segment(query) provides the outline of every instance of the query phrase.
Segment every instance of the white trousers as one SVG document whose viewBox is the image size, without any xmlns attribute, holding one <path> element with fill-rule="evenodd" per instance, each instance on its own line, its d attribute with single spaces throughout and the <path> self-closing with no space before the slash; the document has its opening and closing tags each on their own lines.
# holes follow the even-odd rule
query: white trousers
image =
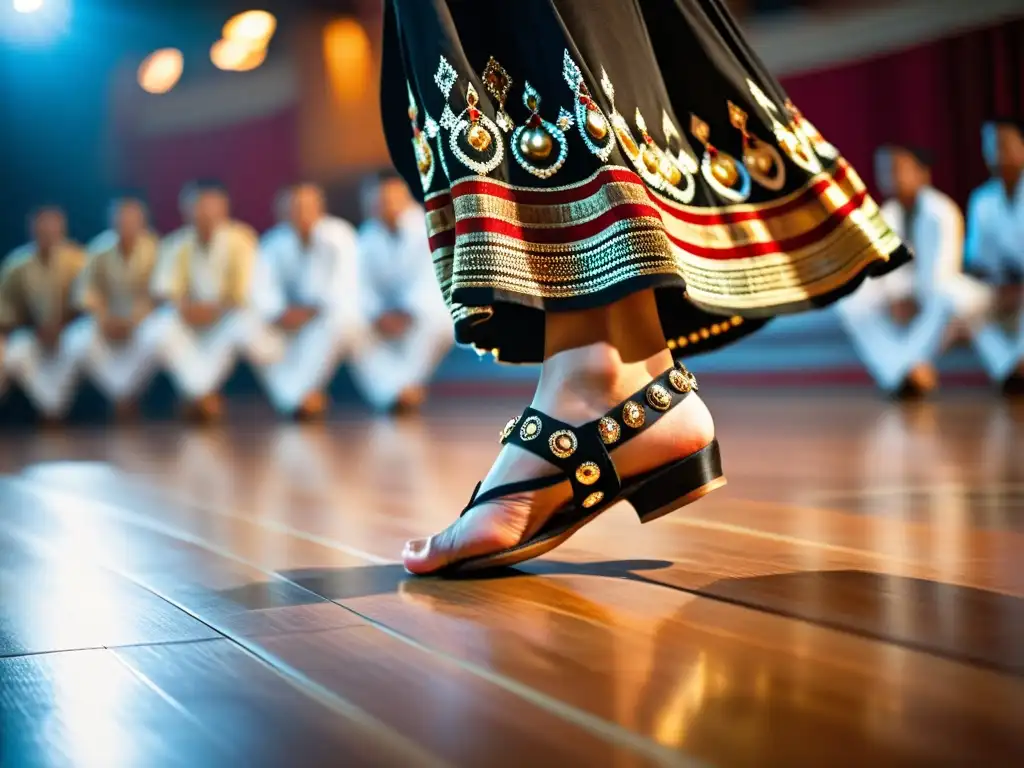
<svg viewBox="0 0 1024 768">
<path fill-rule="evenodd" d="M 1012 374 L 1024 358 L 1024 311 L 1016 320 L 1015 327 L 1009 333 L 996 322 L 988 322 L 974 333 L 973 344 L 990 378 L 997 383 L 1002 383 Z"/>
<path fill-rule="evenodd" d="M 899 327 L 890 317 L 891 304 L 913 297 L 913 272 L 905 267 L 880 278 L 866 281 L 849 297 L 838 304 L 837 312 L 859 356 L 871 375 L 882 389 L 888 392 L 897 391 L 915 366 L 934 361 L 941 353 L 946 330 L 952 320 L 959 319 L 969 328 L 975 345 L 984 359 L 979 343 L 980 336 L 987 340 L 988 316 L 994 302 L 994 293 L 989 287 L 965 275 L 958 275 L 942 283 L 907 327 Z"/>
<path fill-rule="evenodd" d="M 416 317 L 406 334 L 396 339 L 384 339 L 372 334 L 352 358 L 353 378 L 365 397 L 376 410 L 387 410 L 394 406 L 403 391 L 410 387 L 426 385 L 438 365 L 454 343 L 454 334 L 450 318 L 446 314 L 436 313 Z"/>
<path fill-rule="evenodd" d="M 58 342 L 57 350 L 52 353 L 44 350 L 33 330 L 22 328 L 9 335 L 4 357 L 4 368 L 8 378 L 20 386 L 36 409 L 48 418 L 58 418 L 65 415 L 73 397 L 79 371 L 79 361 L 68 346 L 70 328 L 64 332 Z"/>
<path fill-rule="evenodd" d="M 325 314 L 313 318 L 295 333 L 289 334 L 277 328 L 265 326 L 253 339 L 247 354 L 258 371 L 272 405 L 279 413 L 290 415 L 296 412 L 308 396 L 325 388 L 343 360 L 354 352 L 365 337 L 365 331 L 341 320 Z"/>
<path fill-rule="evenodd" d="M 246 309 L 229 312 L 211 327 L 201 330 L 196 330 L 183 321 L 175 307 L 162 307 L 155 311 L 141 323 L 138 332 L 144 347 L 158 350 L 159 359 L 165 367 L 180 395 L 186 400 L 194 401 L 218 391 L 232 372 L 238 360 L 265 331 L 265 327 L 257 314 Z"/>
<path fill-rule="evenodd" d="M 133 398 L 149 383 L 160 362 L 159 348 L 137 328 L 127 340 L 118 344 L 111 343 L 103 335 L 95 318 L 82 317 L 66 329 L 68 353 L 78 361 L 81 372 L 88 376 L 103 394 L 112 401 L 117 402 Z"/>
</svg>

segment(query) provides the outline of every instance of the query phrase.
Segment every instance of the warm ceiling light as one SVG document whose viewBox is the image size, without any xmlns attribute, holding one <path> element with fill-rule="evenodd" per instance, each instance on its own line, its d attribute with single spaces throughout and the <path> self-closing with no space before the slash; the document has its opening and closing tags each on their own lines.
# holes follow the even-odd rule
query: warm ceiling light
<svg viewBox="0 0 1024 768">
<path fill-rule="evenodd" d="M 253 47 L 265 47 L 270 41 L 276 30 L 277 20 L 270 12 L 255 10 L 239 13 L 225 24 L 222 34 L 224 39 L 244 42 Z"/>
<path fill-rule="evenodd" d="M 153 94 L 164 94 L 173 89 L 180 79 L 183 72 L 183 54 L 178 49 L 168 48 L 155 51 L 144 60 L 138 70 L 138 81 L 143 90 Z"/>
<path fill-rule="evenodd" d="M 211 59 L 214 65 L 221 70 L 237 72 L 249 71 L 257 68 L 263 63 L 266 57 L 266 49 L 262 47 L 254 47 L 246 42 L 238 40 L 222 39 L 213 45 L 211 49 Z"/>
<path fill-rule="evenodd" d="M 330 22 L 323 30 L 323 52 L 329 81 L 337 100 L 343 103 L 355 103 L 364 97 L 366 90 L 373 79 L 373 58 L 371 41 L 364 27 L 356 19 L 343 18 Z"/>
</svg>

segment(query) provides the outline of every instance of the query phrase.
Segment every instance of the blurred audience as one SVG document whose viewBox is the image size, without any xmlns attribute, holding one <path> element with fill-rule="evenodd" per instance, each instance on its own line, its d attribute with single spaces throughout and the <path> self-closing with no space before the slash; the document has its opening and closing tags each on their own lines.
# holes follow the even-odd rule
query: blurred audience
<svg viewBox="0 0 1024 768">
<path fill-rule="evenodd" d="M 892 229 L 914 249 L 916 260 L 878 280 L 865 282 L 851 297 L 839 305 L 839 314 L 866 368 L 885 391 L 908 395 L 927 394 L 938 385 L 935 359 L 958 334 L 958 330 L 971 337 L 984 329 L 993 300 L 991 289 L 963 273 L 964 218 L 953 200 L 932 186 L 930 153 L 920 148 L 898 145 L 882 147 L 876 154 L 876 179 L 886 199 L 880 212 Z"/>
<path fill-rule="evenodd" d="M 375 409 L 404 411 L 417 409 L 424 401 L 426 384 L 454 341 L 451 318 L 434 276 L 423 211 L 414 201 L 403 181 L 397 175 L 385 174 L 369 181 L 363 191 L 366 219 L 359 232 L 359 297 L 363 314 L 370 327 L 366 338 L 353 360 L 353 374 L 365 397 Z"/>
<path fill-rule="evenodd" d="M 146 344 L 138 329 L 154 308 L 149 286 L 157 262 L 158 238 L 149 230 L 147 209 L 138 198 L 122 198 L 111 204 L 114 241 L 106 247 L 93 253 L 78 282 L 75 293 L 75 309 L 85 315 L 69 328 L 68 354 L 72 356 L 80 369 L 115 406 L 119 416 L 129 416 L 135 411 L 135 399 L 149 382 L 159 362 L 157 348 Z"/>
<path fill-rule="evenodd" d="M 228 193 L 214 182 L 186 184 L 178 197 L 183 226 L 160 240 L 150 229 L 145 204 L 134 196 L 113 201 L 110 228 L 91 240 L 87 252 L 67 240 L 65 215 L 56 207 L 41 208 L 31 217 L 32 242 L 13 251 L 0 267 L 0 394 L 8 383 L 19 385 L 43 417 L 53 421 L 66 414 L 80 373 L 88 377 L 126 415 L 156 370 L 165 368 L 192 416 L 206 420 L 222 413 L 220 389 L 240 358 L 252 362 L 274 408 L 282 415 L 302 418 L 321 417 L 328 406 L 326 388 L 340 364 L 349 362 L 355 383 L 375 410 L 392 413 L 415 409 L 424 402 L 426 385 L 453 342 L 451 319 L 435 280 L 422 212 L 399 177 L 389 172 L 369 179 L 362 190 L 366 218 L 360 230 L 327 213 L 323 189 L 307 183 L 283 190 L 274 201 L 276 223 L 260 240 L 250 226 L 231 219 Z M 1024 389 L 1024 373 L 1024 123 L 1002 117 L 983 126 L 983 153 L 993 176 L 970 197 L 965 238 L 963 218 L 955 203 L 932 185 L 930 155 L 911 145 L 885 145 L 876 154 L 878 184 L 886 198 L 881 215 L 915 250 L 916 260 L 879 280 L 867 282 L 839 306 L 840 317 L 868 371 L 890 393 L 925 394 L 937 386 L 936 359 L 956 339 L 971 341 L 990 375 L 1011 393 Z"/>
<path fill-rule="evenodd" d="M 287 215 L 260 240 L 260 261 L 254 286 L 254 304 L 268 324 L 269 336 L 258 369 L 273 406 L 283 415 L 311 418 L 322 416 L 328 405 L 325 390 L 342 359 L 352 354 L 365 334 L 359 309 L 357 238 L 355 228 L 345 220 L 327 215 L 323 191 L 313 184 L 300 184 L 279 197 L 280 210 Z"/>
<path fill-rule="evenodd" d="M 182 197 L 183 205 L 193 204 L 186 218 L 191 224 L 170 236 L 161 247 L 160 259 L 152 280 L 152 294 L 162 305 L 142 324 L 143 344 L 157 350 L 180 395 L 187 404 L 187 415 L 200 420 L 214 419 L 222 413 L 222 402 L 219 391 L 236 364 L 239 352 L 247 349 L 256 336 L 255 316 L 250 310 L 251 280 L 257 257 L 257 235 L 249 226 L 231 219 L 228 196 L 223 188 L 215 184 L 203 184 L 192 188 Z"/>
<path fill-rule="evenodd" d="M 973 192 L 969 201 L 965 254 L 969 269 L 996 286 L 998 293 L 998 322 L 989 326 L 982 357 L 989 374 L 1013 393 L 1024 392 L 1024 313 L 1022 309 L 1022 279 L 1024 275 L 1024 121 L 1014 118 L 997 118 L 982 127 L 983 155 L 993 177 Z"/>
<path fill-rule="evenodd" d="M 68 338 L 66 330 L 77 314 L 72 301 L 73 284 L 86 264 L 86 252 L 67 240 L 65 214 L 57 207 L 43 207 L 31 216 L 32 241 L 8 255 L 0 272 L 0 334 L 7 337 L 4 361 L 5 376 L 21 387 L 32 403 L 47 421 L 57 420 L 65 414 L 74 393 L 77 372 L 75 358 L 66 347 Z"/>
</svg>

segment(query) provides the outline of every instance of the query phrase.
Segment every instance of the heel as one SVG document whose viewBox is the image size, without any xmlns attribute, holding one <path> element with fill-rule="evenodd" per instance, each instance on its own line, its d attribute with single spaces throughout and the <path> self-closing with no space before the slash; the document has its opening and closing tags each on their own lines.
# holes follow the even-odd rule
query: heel
<svg viewBox="0 0 1024 768">
<path fill-rule="evenodd" d="M 704 448 L 680 461 L 656 471 L 640 482 L 636 488 L 624 496 L 632 504 L 642 524 L 648 523 L 670 513 L 699 499 L 712 491 L 725 485 L 727 481 L 723 474 L 720 450 L 716 439 Z"/>
</svg>

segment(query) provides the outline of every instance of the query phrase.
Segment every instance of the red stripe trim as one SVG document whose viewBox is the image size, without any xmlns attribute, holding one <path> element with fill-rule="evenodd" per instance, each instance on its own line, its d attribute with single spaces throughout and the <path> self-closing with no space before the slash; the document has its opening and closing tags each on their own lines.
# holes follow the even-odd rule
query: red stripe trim
<svg viewBox="0 0 1024 768">
<path fill-rule="evenodd" d="M 450 247 L 454 246 L 456 242 L 456 237 L 454 229 L 448 229 L 431 236 L 428 239 L 431 251 L 435 251 L 441 248 Z"/>
<path fill-rule="evenodd" d="M 452 198 L 450 194 L 439 194 L 425 201 L 425 209 L 429 212 L 443 209 L 452 205 Z"/>
<path fill-rule="evenodd" d="M 622 204 L 608 210 L 592 220 L 581 224 L 562 227 L 544 228 L 535 228 L 525 227 L 494 218 L 478 217 L 460 220 L 456 225 L 456 233 L 460 236 L 472 233 L 484 232 L 504 235 L 527 243 L 544 244 L 572 244 L 602 234 L 607 228 L 620 221 L 644 217 L 653 218 L 662 221 L 659 211 L 651 206 L 632 204 Z M 638 226 L 634 229 L 650 228 Z"/>
<path fill-rule="evenodd" d="M 703 226 L 726 225 L 755 220 L 767 221 L 775 217 L 786 215 L 821 198 L 832 185 L 840 183 L 847 178 L 847 166 L 840 167 L 834 177 L 820 180 L 794 198 L 767 211 L 752 210 L 701 214 L 681 209 L 658 197 L 649 193 L 656 205 L 673 218 L 684 222 Z"/>
<path fill-rule="evenodd" d="M 669 234 L 669 238 L 675 245 L 688 253 L 699 257 L 717 260 L 731 260 L 758 257 L 778 253 L 792 253 L 822 240 L 838 228 L 851 214 L 862 206 L 867 196 L 867 192 L 861 192 L 833 213 L 830 217 L 814 228 L 800 235 L 778 241 L 735 246 L 723 249 L 709 248 L 682 240 Z"/>
<path fill-rule="evenodd" d="M 629 183 L 643 187 L 643 182 L 636 174 L 624 169 L 604 169 L 582 185 L 564 189 L 539 190 L 510 188 L 484 178 L 475 179 L 459 182 L 452 190 L 452 194 L 455 198 L 467 195 L 485 195 L 523 205 L 557 205 L 574 203 L 598 193 L 602 187 L 609 183 Z"/>
<path fill-rule="evenodd" d="M 545 206 L 568 205 L 598 194 L 602 187 L 610 183 L 632 184 L 643 189 L 655 205 L 675 218 L 688 223 L 708 226 L 729 224 L 753 220 L 766 220 L 789 213 L 824 195 L 831 185 L 841 183 L 849 177 L 850 166 L 842 161 L 832 177 L 821 179 L 795 197 L 773 208 L 763 210 L 700 212 L 684 209 L 652 194 L 638 175 L 625 169 L 604 169 L 581 186 L 566 189 L 534 190 L 511 188 L 485 178 L 472 179 L 460 182 L 452 189 L 452 197 L 439 195 L 427 202 L 427 210 L 437 210 L 452 202 L 456 198 L 468 195 L 488 196 L 515 204 Z"/>
</svg>

